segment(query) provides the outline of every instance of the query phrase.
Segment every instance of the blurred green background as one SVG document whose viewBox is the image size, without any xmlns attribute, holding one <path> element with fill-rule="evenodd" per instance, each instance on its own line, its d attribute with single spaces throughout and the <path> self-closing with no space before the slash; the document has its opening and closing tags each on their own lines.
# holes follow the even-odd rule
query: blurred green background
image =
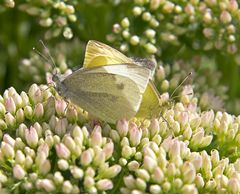
<svg viewBox="0 0 240 194">
<path fill-rule="evenodd" d="M 156 71 L 155 82 L 160 92 L 167 90 L 172 91 L 190 71 L 195 72 L 192 79 L 195 95 L 199 97 L 199 103 L 202 109 L 226 110 L 231 113 L 240 114 L 240 89 L 239 78 L 240 70 L 239 35 L 240 27 L 239 23 L 240 17 L 239 3 L 235 1 L 199 1 L 195 0 L 187 1 L 175 1 L 137 0 L 133 1 L 115 0 L 101 1 L 103 0 L 61 1 L 46 0 L 24 1 L 3 0 L 0 6 L 0 21 L 1 25 L 0 40 L 0 90 L 2 94 L 7 87 L 14 86 L 18 91 L 25 90 L 33 83 L 46 83 L 45 78 L 46 72 L 51 70 L 48 64 L 40 59 L 31 49 L 36 46 L 43 53 L 43 49 L 39 42 L 41 38 L 50 50 L 57 64 L 63 72 L 68 68 L 81 67 L 85 46 L 88 40 L 93 39 L 104 42 L 120 50 L 130 57 L 144 58 L 154 55 L 158 64 Z M 166 75 L 161 78 L 161 68 L 165 68 Z M 169 84 L 167 88 L 162 86 L 167 80 Z"/>
</svg>

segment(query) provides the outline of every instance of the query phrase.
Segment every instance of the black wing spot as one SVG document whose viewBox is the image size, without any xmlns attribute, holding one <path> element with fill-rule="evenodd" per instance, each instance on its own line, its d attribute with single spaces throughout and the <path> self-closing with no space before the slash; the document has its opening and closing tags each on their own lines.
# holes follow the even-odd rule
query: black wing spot
<svg viewBox="0 0 240 194">
<path fill-rule="evenodd" d="M 124 84 L 123 83 L 119 83 L 118 85 L 117 83 L 117 89 L 122 90 L 124 89 Z"/>
</svg>

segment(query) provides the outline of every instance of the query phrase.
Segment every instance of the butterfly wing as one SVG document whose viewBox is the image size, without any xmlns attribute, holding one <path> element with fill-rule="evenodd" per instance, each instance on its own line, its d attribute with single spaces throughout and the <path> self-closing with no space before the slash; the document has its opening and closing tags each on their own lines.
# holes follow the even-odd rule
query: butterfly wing
<svg viewBox="0 0 240 194">
<path fill-rule="evenodd" d="M 97 66 L 100 66 L 113 64 L 132 63 L 134 63 L 134 61 L 123 54 L 117 50 L 103 43 L 97 41 L 91 40 L 90 40 L 87 45 L 86 49 L 84 62 L 83 67 L 86 68 Z"/>
<path fill-rule="evenodd" d="M 149 64 L 149 60 L 140 60 L 138 59 L 135 64 L 135 60 L 132 59 L 127 57 L 123 54 L 117 50 L 103 43 L 97 41 L 91 40 L 90 40 L 87 45 L 86 51 L 85 54 L 84 67 L 87 68 L 98 66 L 118 64 L 125 63 L 131 63 L 138 65 L 142 65 L 146 66 L 145 63 Z M 160 113 L 160 104 L 159 93 L 155 86 L 153 82 L 149 82 L 145 92 L 144 93 L 140 108 L 136 116 L 136 117 L 143 118 L 147 118 L 158 117 Z M 153 70 L 152 69 L 152 63 L 149 69 Z"/>
<path fill-rule="evenodd" d="M 132 117 L 134 117 L 139 108 L 142 99 L 142 95 L 146 88 L 148 83 L 149 70 L 145 68 L 127 64 L 123 64 L 119 65 L 111 65 L 77 70 L 79 71 L 74 72 L 62 81 L 62 83 L 67 90 L 65 96 L 71 100 L 75 104 L 79 106 L 87 111 L 93 115 L 103 120 L 111 123 L 115 123 L 118 119 L 125 118 L 129 119 Z"/>
<path fill-rule="evenodd" d="M 153 81 L 150 81 L 143 95 L 142 101 L 139 109 L 136 115 L 137 118 L 159 118 L 161 109 L 160 102 L 160 97 L 158 92 L 156 88 L 152 82 Z"/>
</svg>

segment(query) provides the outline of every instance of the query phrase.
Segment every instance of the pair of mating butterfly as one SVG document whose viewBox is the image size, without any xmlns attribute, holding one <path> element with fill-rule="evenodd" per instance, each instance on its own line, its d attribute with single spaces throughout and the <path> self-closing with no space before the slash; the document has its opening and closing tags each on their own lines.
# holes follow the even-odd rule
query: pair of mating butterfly
<svg viewBox="0 0 240 194">
<path fill-rule="evenodd" d="M 158 117 L 160 113 L 160 99 L 159 94 L 151 80 L 152 70 L 141 65 L 132 59 L 127 57 L 120 52 L 105 44 L 95 41 L 89 41 L 86 48 L 84 63 L 82 68 L 63 78 L 63 77 L 57 74 L 53 74 L 53 81 L 55 82 L 57 91 L 63 97 L 68 99 L 73 103 L 79 106 L 94 116 L 102 120 L 110 123 L 114 123 L 118 120 L 124 118 L 129 119 L 135 116 L 139 118 L 145 118 Z"/>
</svg>

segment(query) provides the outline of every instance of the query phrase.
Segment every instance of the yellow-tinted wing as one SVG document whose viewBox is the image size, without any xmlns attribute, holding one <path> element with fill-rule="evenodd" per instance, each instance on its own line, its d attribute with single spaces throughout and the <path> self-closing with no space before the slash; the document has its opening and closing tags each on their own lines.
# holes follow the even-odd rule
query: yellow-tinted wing
<svg viewBox="0 0 240 194">
<path fill-rule="evenodd" d="M 160 104 L 160 98 L 159 94 L 157 90 L 152 82 L 153 81 L 150 81 L 143 95 L 143 98 L 139 109 L 136 115 L 137 118 L 159 118 L 161 109 Z"/>
<path fill-rule="evenodd" d="M 103 43 L 97 41 L 91 40 L 90 40 L 87 45 L 85 54 L 84 65 L 85 68 L 91 68 L 89 67 L 108 65 L 129 63 L 133 63 L 137 65 L 133 59 L 127 57 L 123 54 L 117 50 Z M 157 90 L 152 82 L 149 82 L 149 83 L 143 95 L 143 98 L 138 112 L 136 116 L 136 117 L 143 118 L 147 118 L 158 117 L 160 113 L 160 103 L 159 94 Z"/>
<path fill-rule="evenodd" d="M 84 62 L 83 67 L 86 68 L 97 66 L 100 66 L 113 64 L 132 63 L 134 63 L 134 61 L 123 54 L 117 50 L 103 43 L 97 41 L 91 40 L 90 40 L 87 45 L 86 48 Z"/>
<path fill-rule="evenodd" d="M 148 69 L 139 66 L 133 65 L 122 64 L 120 65 L 110 65 L 78 70 L 74 72 L 62 81 L 62 87 L 67 88 L 67 91 L 65 93 L 65 97 L 69 98 L 73 103 L 79 106 L 93 115 L 107 122 L 114 123 L 118 120 L 124 118 L 129 119 L 135 116 L 139 108 L 140 104 L 142 100 L 142 96 L 147 86 L 149 79 L 145 74 L 151 75 Z"/>
</svg>

